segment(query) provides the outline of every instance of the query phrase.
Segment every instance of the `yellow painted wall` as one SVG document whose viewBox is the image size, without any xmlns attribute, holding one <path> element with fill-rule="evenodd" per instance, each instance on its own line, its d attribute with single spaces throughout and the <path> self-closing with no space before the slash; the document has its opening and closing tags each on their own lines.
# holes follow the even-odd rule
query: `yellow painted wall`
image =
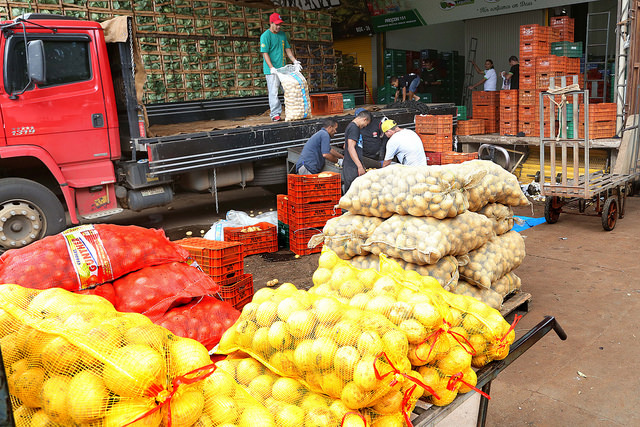
<svg viewBox="0 0 640 427">
<path fill-rule="evenodd" d="M 373 72 L 375 65 L 372 60 L 372 50 L 371 48 L 372 38 L 368 36 L 361 37 L 333 41 L 333 45 L 334 49 L 340 51 L 344 54 L 353 55 L 357 61 L 357 65 L 361 65 L 366 73 L 366 82 L 370 90 L 373 91 Z M 370 99 L 366 99 L 368 103 L 372 102 Z"/>
</svg>

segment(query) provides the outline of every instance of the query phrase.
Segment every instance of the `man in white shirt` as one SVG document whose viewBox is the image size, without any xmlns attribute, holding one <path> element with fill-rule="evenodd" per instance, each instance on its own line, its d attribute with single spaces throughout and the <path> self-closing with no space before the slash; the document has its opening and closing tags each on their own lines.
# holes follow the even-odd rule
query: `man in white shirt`
<svg viewBox="0 0 640 427">
<path fill-rule="evenodd" d="M 487 59 L 484 64 L 485 68 L 484 73 L 474 61 L 472 63 L 477 73 L 484 74 L 484 78 L 473 85 L 469 86 L 469 89 L 473 89 L 481 84 L 485 84 L 484 85 L 483 91 L 497 91 L 497 76 L 492 59 Z"/>
<path fill-rule="evenodd" d="M 422 141 L 418 135 L 413 131 L 409 129 L 402 129 L 398 127 L 396 122 L 389 118 L 381 123 L 381 129 L 385 135 L 389 138 L 386 145 L 386 154 L 382 166 L 385 167 L 390 165 L 395 156 L 401 164 L 411 166 L 426 166 L 427 162 Z"/>
</svg>

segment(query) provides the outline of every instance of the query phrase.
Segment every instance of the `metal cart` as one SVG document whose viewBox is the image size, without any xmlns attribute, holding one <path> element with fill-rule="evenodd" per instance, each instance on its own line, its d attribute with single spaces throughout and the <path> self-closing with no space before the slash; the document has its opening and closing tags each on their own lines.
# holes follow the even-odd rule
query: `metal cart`
<svg viewBox="0 0 640 427">
<path fill-rule="evenodd" d="M 458 396 L 450 405 L 442 407 L 432 406 L 425 407 L 419 403 L 414 410 L 412 420 L 414 427 L 434 427 L 438 425 L 460 425 L 474 424 L 479 427 L 483 427 L 485 424 L 489 400 L 483 397 L 478 393 L 471 392 Z M 499 373 L 512 363 L 551 330 L 555 331 L 560 339 L 566 340 L 567 336 L 554 317 L 546 315 L 543 320 L 512 344 L 508 356 L 502 360 L 492 362 L 477 371 L 477 388 L 488 394 L 490 393 L 491 383 Z"/>
<path fill-rule="evenodd" d="M 638 161 L 633 161 L 630 174 L 615 174 L 602 171 L 591 173 L 589 159 L 590 144 L 589 133 L 589 90 L 571 90 L 578 85 L 566 86 L 566 82 L 556 89 L 552 78 L 549 90 L 540 94 L 540 182 L 541 195 L 545 196 L 545 218 L 548 224 L 556 223 L 565 206 L 577 207 L 578 212 L 584 214 L 590 206 L 594 206 L 595 215 L 601 216 L 602 225 L 605 231 L 613 230 L 618 218 L 624 217 L 626 197 L 632 193 L 633 183 L 640 175 L 636 165 Z M 574 134 L 571 138 L 567 138 L 567 108 L 570 104 L 573 112 Z M 576 138 L 578 131 L 578 104 L 583 110 L 584 138 Z M 555 120 L 549 120 L 550 128 L 545 132 L 544 117 L 556 118 L 559 113 L 560 129 L 557 134 L 555 127 Z M 545 158 L 549 153 L 550 176 L 545 176 Z M 549 117 L 544 112 L 545 101 L 549 107 Z M 583 164 L 584 174 L 580 173 L 580 164 Z M 633 149 L 632 153 L 637 159 L 637 150 Z M 560 159 L 556 159 L 558 148 L 560 152 Z M 566 103 L 567 99 L 573 99 L 571 104 Z"/>
</svg>

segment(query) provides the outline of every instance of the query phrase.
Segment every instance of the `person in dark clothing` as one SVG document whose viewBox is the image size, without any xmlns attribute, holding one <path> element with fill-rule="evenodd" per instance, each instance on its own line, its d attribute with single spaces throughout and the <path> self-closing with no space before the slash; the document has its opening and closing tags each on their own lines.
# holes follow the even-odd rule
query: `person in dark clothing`
<svg viewBox="0 0 640 427">
<path fill-rule="evenodd" d="M 437 102 L 438 88 L 443 84 L 438 71 L 434 65 L 434 61 L 431 59 L 425 59 L 422 63 L 421 77 L 424 87 L 424 92 L 431 94 L 431 102 Z"/>
<path fill-rule="evenodd" d="M 390 78 L 390 85 L 396 88 L 396 93 L 394 98 L 394 102 L 398 101 L 399 94 L 403 95 L 402 96 L 402 102 L 409 100 L 419 101 L 420 97 L 415 94 L 420 83 L 420 76 L 414 73 L 411 73 L 406 75 L 397 77 L 398 76 L 394 76 Z"/>
<path fill-rule="evenodd" d="M 361 134 L 361 129 L 365 128 L 372 120 L 372 116 L 369 111 L 365 110 L 359 113 L 347 126 L 345 130 L 345 147 L 342 174 L 344 194 L 348 191 L 352 183 L 357 177 L 362 175 L 366 172 L 362 162 L 363 152 L 363 142 Z"/>
<path fill-rule="evenodd" d="M 337 130 L 338 124 L 334 119 L 328 118 L 323 120 L 323 127 L 317 132 L 306 142 L 296 165 L 296 173 L 300 175 L 315 174 L 320 173 L 324 167 L 326 159 L 332 162 L 336 162 L 344 156 L 330 146 L 330 140 L 335 134 Z"/>
<path fill-rule="evenodd" d="M 510 68 L 509 72 L 502 71 L 501 75 L 507 83 L 508 81 L 510 85 L 509 88 L 513 90 L 514 89 L 519 89 L 519 59 L 515 56 L 511 56 L 509 59 Z"/>
<path fill-rule="evenodd" d="M 381 153 L 382 145 L 382 140 L 381 138 L 382 134 L 379 127 L 380 125 L 380 119 L 372 118 L 371 122 L 365 127 L 361 129 L 360 133 L 362 137 L 363 145 L 363 156 L 376 160 L 382 160 L 383 153 Z M 368 110 L 359 107 L 355 112 L 356 118 L 360 112 Z"/>
</svg>

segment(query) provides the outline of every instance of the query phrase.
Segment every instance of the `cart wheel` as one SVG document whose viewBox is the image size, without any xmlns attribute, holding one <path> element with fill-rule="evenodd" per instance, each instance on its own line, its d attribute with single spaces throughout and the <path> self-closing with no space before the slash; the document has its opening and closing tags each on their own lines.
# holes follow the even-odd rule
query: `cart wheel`
<svg viewBox="0 0 640 427">
<path fill-rule="evenodd" d="M 605 201 L 601 215 L 602 225 L 605 231 L 609 231 L 613 230 L 616 224 L 618 217 L 619 210 L 617 201 L 615 197 L 610 197 Z"/>
<path fill-rule="evenodd" d="M 559 201 L 558 197 L 547 197 L 545 201 L 545 209 L 544 213 L 546 222 L 550 224 L 553 224 L 557 222 L 562 211 L 562 205 Z"/>
</svg>

